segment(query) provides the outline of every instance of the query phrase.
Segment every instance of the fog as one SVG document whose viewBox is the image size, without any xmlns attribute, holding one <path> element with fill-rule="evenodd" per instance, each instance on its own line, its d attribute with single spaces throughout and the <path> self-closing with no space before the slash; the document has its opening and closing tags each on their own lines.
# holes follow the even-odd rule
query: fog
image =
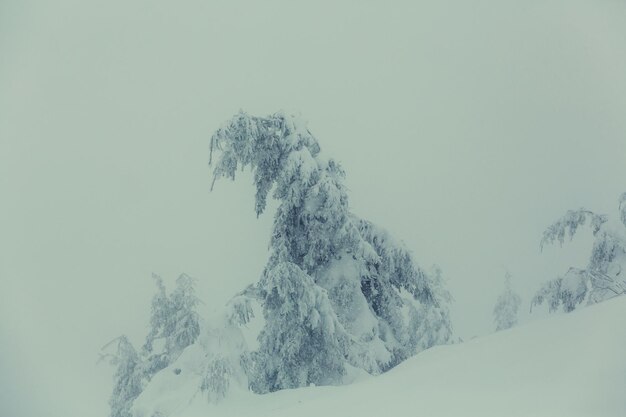
<svg viewBox="0 0 626 417">
<path fill-rule="evenodd" d="M 1 1 L 0 8 L 0 416 L 107 416 L 112 370 L 97 362 L 100 347 L 123 332 L 139 344 L 146 331 L 153 286 L 151 273 L 161 274 L 169 285 L 183 271 L 197 278 L 203 314 L 219 311 L 230 296 L 258 278 L 266 259 L 274 205 L 256 219 L 251 174 L 243 172 L 236 182 L 220 181 L 210 193 L 209 135 L 240 109 L 261 116 L 280 110 L 303 115 L 326 154 L 344 165 L 353 212 L 382 226 L 406 243 L 421 266 L 440 265 L 455 300 L 451 312 L 456 335 L 466 339 L 493 331 L 491 312 L 507 269 L 523 299 L 522 323 L 546 316 L 542 308 L 528 315 L 530 297 L 543 282 L 587 261 L 592 233 L 585 231 L 570 244 L 538 250 L 543 229 L 569 208 L 582 207 L 615 216 L 618 196 L 626 189 L 626 3 L 615 1 L 342 2 L 134 1 Z"/>
</svg>

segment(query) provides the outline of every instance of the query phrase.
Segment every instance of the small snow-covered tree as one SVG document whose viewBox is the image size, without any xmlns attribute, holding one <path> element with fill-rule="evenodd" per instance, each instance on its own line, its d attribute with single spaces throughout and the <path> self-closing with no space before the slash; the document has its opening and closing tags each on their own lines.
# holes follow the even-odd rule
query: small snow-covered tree
<svg viewBox="0 0 626 417">
<path fill-rule="evenodd" d="M 521 297 L 513 290 L 511 282 L 511 274 L 507 271 L 505 275 L 505 287 L 503 292 L 499 296 L 493 309 L 494 320 L 496 327 L 496 331 L 505 330 L 517 325 L 519 308 L 521 304 Z"/>
<path fill-rule="evenodd" d="M 589 304 L 599 302 L 626 293 L 626 230 L 622 227 L 626 225 L 626 192 L 619 198 L 619 217 L 621 224 L 610 222 L 608 216 L 597 214 L 591 211 L 583 209 L 569 211 L 560 219 L 545 230 L 541 243 L 541 249 L 546 244 L 557 242 L 562 245 L 567 234 L 571 240 L 579 228 L 588 223 L 595 238 L 588 263 L 585 269 L 570 268 L 565 275 L 549 281 L 537 292 L 532 301 L 533 306 L 547 302 L 551 312 L 555 311 L 562 307 L 565 312 L 570 312 L 585 301 Z"/>
<path fill-rule="evenodd" d="M 417 352 L 438 345 L 452 343 L 452 327 L 449 310 L 446 306 L 453 301 L 451 294 L 444 286 L 441 268 L 435 264 L 430 273 L 424 276 L 431 295 L 433 302 L 423 303 L 416 307 L 412 305 L 409 321 L 411 342 L 408 346 L 416 346 Z"/>
<path fill-rule="evenodd" d="M 111 417 L 131 417 L 130 410 L 135 399 L 141 394 L 144 385 L 148 383 L 156 373 L 168 366 L 175 361 L 185 348 L 195 342 L 200 332 L 198 317 L 196 307 L 199 302 L 194 290 L 194 279 L 183 273 L 176 281 L 176 287 L 169 297 L 162 280 L 158 275 L 153 275 L 157 287 L 157 291 L 152 300 L 151 306 L 150 329 L 141 352 L 137 352 L 126 336 L 118 337 L 102 348 L 105 352 L 114 346 L 116 352 L 101 354 L 101 359 L 106 359 L 113 365 L 117 366 L 113 392 L 110 399 Z"/>
<path fill-rule="evenodd" d="M 230 387 L 230 381 L 233 370 L 230 362 L 226 359 L 218 357 L 210 361 L 201 384 L 200 389 L 205 392 L 209 401 L 214 403 L 218 402 L 224 398 Z"/>
<path fill-rule="evenodd" d="M 163 343 L 155 349 L 155 342 L 164 338 L 166 325 L 170 320 L 171 309 L 170 304 L 162 278 L 154 273 L 152 276 L 157 287 L 157 291 L 153 297 L 151 304 L 150 326 L 150 330 L 147 336 L 141 353 L 146 357 L 145 370 L 146 374 L 151 376 L 160 370 L 168 366 L 169 359 L 167 353 L 163 347 Z"/>
<path fill-rule="evenodd" d="M 182 274 L 178 277 L 174 291 L 168 296 L 161 277 L 153 274 L 157 287 L 157 293 L 153 296 L 150 321 L 151 327 L 143 348 L 143 355 L 147 357 L 145 368 L 147 373 L 150 377 L 160 370 L 166 367 L 178 357 L 184 348 L 192 344 L 199 335 L 200 330 L 196 308 L 199 302 L 194 289 L 194 279 L 186 274 Z M 155 342 L 159 342 L 159 346 L 155 348 Z"/>
<path fill-rule="evenodd" d="M 188 346 L 195 342 L 200 332 L 199 320 L 196 308 L 200 302 L 195 293 L 195 279 L 186 274 L 182 274 L 177 279 L 175 288 L 170 297 L 170 305 L 171 313 L 166 328 L 166 349 L 171 357 L 176 357 Z"/>
<path fill-rule="evenodd" d="M 261 345 L 252 362 L 256 390 L 263 392 L 315 383 L 329 384 L 339 382 L 346 363 L 376 374 L 388 369 L 418 350 L 449 341 L 451 331 L 447 305 L 451 298 L 443 287 L 440 274 L 429 274 L 416 265 L 407 249 L 382 229 L 350 213 L 344 179 L 345 173 L 336 161 L 321 156 L 318 142 L 298 118 L 279 113 L 266 117 L 254 117 L 241 112 L 215 133 L 211 140 L 211 160 L 218 151 L 221 155 L 215 164 L 214 181 L 223 177 L 234 179 L 238 168 L 251 167 L 256 188 L 255 212 L 258 216 L 264 211 L 270 191 L 280 204 L 275 215 L 270 244 L 270 256 L 258 287 L 259 301 L 263 304 L 266 324 L 259 339 Z"/>
<path fill-rule="evenodd" d="M 144 374 L 140 357 L 131 343 L 126 336 L 121 336 L 104 346 L 103 351 L 114 345 L 116 347 L 114 353 L 102 355 L 101 358 L 109 361 L 109 363 L 117 367 L 114 377 L 114 387 L 109 402 L 111 412 L 110 417 L 132 417 L 130 411 L 133 401 L 138 397 L 142 390 L 143 386 Z"/>
</svg>

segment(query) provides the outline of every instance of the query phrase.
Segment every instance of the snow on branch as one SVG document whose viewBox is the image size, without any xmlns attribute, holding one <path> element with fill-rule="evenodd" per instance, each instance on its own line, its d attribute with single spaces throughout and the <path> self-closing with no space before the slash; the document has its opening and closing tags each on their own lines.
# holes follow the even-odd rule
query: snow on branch
<svg viewBox="0 0 626 417">
<path fill-rule="evenodd" d="M 557 240 L 561 246 L 564 242 L 566 233 L 567 233 L 571 241 L 578 228 L 584 225 L 589 221 L 593 234 L 596 235 L 604 222 L 608 220 L 606 215 L 600 215 L 588 210 L 582 209 L 575 210 L 568 210 L 565 215 L 546 229 L 543 234 L 540 245 L 542 251 L 545 244 L 552 244 Z"/>
<path fill-rule="evenodd" d="M 310 163 L 320 152 L 319 144 L 306 127 L 305 123 L 298 118 L 280 113 L 276 113 L 267 117 L 257 117 L 251 116 L 244 112 L 240 112 L 229 121 L 212 136 L 210 143 L 210 159 L 209 164 L 213 165 L 213 153 L 220 151 L 221 155 L 214 168 L 212 188 L 217 180 L 224 177 L 234 180 L 237 169 L 251 168 L 257 189 L 256 200 L 256 210 L 257 216 L 264 211 L 268 193 L 288 163 L 293 166 L 293 152 L 301 151 L 300 158 Z"/>
</svg>

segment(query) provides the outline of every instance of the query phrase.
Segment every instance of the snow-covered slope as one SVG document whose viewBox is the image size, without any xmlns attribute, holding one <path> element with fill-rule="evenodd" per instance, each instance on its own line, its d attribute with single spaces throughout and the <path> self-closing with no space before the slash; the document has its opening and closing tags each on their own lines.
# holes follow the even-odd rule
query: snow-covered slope
<svg viewBox="0 0 626 417">
<path fill-rule="evenodd" d="M 269 416 L 276 417 L 365 416 L 488 416 L 605 417 L 626 416 L 626 296 L 614 299 L 567 314 L 560 315 L 457 345 L 436 347 L 421 353 L 381 376 L 368 378 L 347 386 L 331 387 L 313 387 L 282 391 L 266 395 L 236 393 L 217 405 L 207 403 L 199 392 L 190 405 L 174 415 L 180 417 L 222 416 L 226 417 Z"/>
</svg>

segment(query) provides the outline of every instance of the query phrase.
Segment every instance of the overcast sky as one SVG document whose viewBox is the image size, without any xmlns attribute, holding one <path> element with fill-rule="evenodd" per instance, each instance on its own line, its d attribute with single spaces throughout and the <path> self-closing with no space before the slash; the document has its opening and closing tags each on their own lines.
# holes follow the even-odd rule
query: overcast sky
<svg viewBox="0 0 626 417">
<path fill-rule="evenodd" d="M 161 274 L 170 285 L 182 271 L 198 278 L 205 311 L 219 310 L 231 295 L 257 279 L 265 262 L 274 205 L 256 220 L 250 174 L 243 174 L 235 184 L 224 180 L 209 194 L 208 140 L 213 131 L 240 109 L 259 116 L 282 110 L 303 115 L 326 154 L 344 164 L 353 212 L 385 227 L 407 244 L 421 265 L 440 264 L 455 299 L 453 318 L 456 333 L 465 339 L 493 331 L 491 312 L 507 268 L 524 300 L 523 322 L 540 318 L 545 312 L 527 315 L 530 296 L 544 281 L 566 271 L 569 265 L 584 266 L 591 241 L 588 230 L 569 246 L 538 251 L 542 230 L 568 209 L 582 206 L 615 216 L 618 197 L 626 188 L 626 4 L 621 1 L 549 1 L 315 2 L 167 1 L 1 0 L 0 15 L 0 416 L 91 417 L 106 416 L 112 369 L 95 363 L 101 346 L 123 332 L 139 343 L 146 332 L 152 288 L 151 272 Z"/>
</svg>

